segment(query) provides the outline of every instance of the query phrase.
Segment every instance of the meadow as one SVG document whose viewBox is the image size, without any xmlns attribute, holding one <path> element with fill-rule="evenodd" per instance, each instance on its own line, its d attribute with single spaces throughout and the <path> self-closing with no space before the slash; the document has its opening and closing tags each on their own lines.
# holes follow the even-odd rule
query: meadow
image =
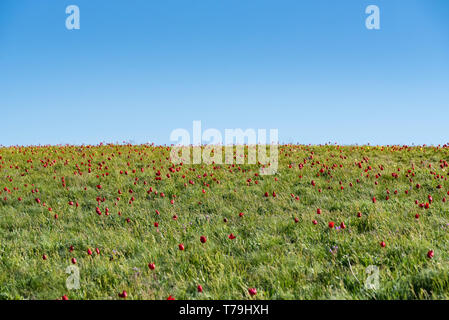
<svg viewBox="0 0 449 320">
<path fill-rule="evenodd" d="M 0 147 L 0 299 L 300 299 L 449 299 L 449 219 L 448 146 L 395 146 L 279 145 L 279 167 L 276 175 L 259 175 L 259 165 L 237 164 L 185 164 L 173 165 L 170 161 L 170 147 L 150 145 L 111 145 L 90 146 L 54 146 Z M 79 288 L 68 289 L 66 281 L 76 275 L 65 273 L 71 265 L 79 270 Z"/>
</svg>

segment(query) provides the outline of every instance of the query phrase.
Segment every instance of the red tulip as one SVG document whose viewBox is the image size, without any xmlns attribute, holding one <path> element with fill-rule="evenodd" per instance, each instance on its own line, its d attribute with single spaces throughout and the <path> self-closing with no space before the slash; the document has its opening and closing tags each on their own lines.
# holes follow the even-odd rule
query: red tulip
<svg viewBox="0 0 449 320">
<path fill-rule="evenodd" d="M 257 294 L 257 289 L 255 288 L 249 288 L 248 291 L 251 296 L 253 296 Z"/>
</svg>

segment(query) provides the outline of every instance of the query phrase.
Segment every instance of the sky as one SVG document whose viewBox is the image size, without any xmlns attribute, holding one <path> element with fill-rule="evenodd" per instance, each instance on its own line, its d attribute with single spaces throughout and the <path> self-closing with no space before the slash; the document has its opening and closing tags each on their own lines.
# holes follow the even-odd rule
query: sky
<svg viewBox="0 0 449 320">
<path fill-rule="evenodd" d="M 449 141 L 449 0 L 347 0 L 343 1 L 323 0 L 97 0 L 0 0 L 0 145 L 94 144 L 119 142 L 171 144 L 170 135 L 174 129 L 183 128 L 191 132 L 193 120 L 201 120 L 203 129 L 278 129 L 279 141 L 284 143 L 321 144 L 329 142 L 343 144 L 443 144 Z M 365 25 L 367 5 L 377 5 L 380 10 L 380 30 L 368 30 Z M 76 4 L 80 11 L 80 30 L 66 29 L 66 8 Z"/>
</svg>

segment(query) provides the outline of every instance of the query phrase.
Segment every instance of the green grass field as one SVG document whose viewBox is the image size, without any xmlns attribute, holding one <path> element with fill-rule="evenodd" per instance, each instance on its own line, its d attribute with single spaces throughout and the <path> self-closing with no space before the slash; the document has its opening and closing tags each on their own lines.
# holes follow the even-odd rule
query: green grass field
<svg viewBox="0 0 449 320">
<path fill-rule="evenodd" d="M 0 148 L 0 299 L 60 299 L 65 295 L 70 299 L 121 299 L 120 294 L 126 290 L 127 299 L 226 299 L 449 299 L 449 226 L 448 197 L 448 148 L 429 147 L 323 146 L 285 145 L 279 146 L 279 168 L 277 174 L 260 176 L 258 165 L 171 165 L 169 148 L 148 145 L 136 146 L 103 145 L 88 147 L 69 146 Z M 68 289 L 66 268 L 72 265 L 79 267 L 79 289 Z M 366 283 L 373 284 L 378 273 L 378 287 L 365 287 Z M 371 273 L 369 266 L 377 266 L 378 272 Z M 250 295 L 249 288 L 255 288 L 258 294 Z"/>
</svg>

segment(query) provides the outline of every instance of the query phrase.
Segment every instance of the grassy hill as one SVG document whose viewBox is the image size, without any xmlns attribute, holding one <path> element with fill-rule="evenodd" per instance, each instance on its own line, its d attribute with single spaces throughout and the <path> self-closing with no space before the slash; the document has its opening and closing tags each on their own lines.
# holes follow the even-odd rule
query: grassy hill
<svg viewBox="0 0 449 320">
<path fill-rule="evenodd" d="M 102 145 L 98 146 L 57 146 L 0 148 L 0 299 L 59 299 L 64 295 L 71 299 L 119 299 L 124 290 L 128 299 L 167 299 L 170 295 L 176 299 L 449 299 L 449 218 L 448 147 L 300 145 L 283 145 L 279 147 L 279 168 L 276 175 L 259 175 L 259 166 L 246 164 L 174 165 L 170 162 L 170 147 L 149 145 Z M 66 273 L 68 266 L 76 266 L 79 273 L 79 288 L 69 290 L 65 282 L 77 275 Z"/>
</svg>

